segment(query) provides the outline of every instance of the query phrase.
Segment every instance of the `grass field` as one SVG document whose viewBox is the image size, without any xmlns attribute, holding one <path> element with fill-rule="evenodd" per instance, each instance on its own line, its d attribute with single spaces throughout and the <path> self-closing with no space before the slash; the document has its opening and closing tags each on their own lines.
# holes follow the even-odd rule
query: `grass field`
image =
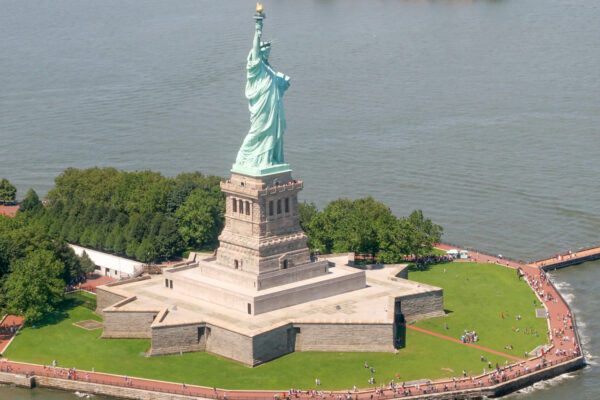
<svg viewBox="0 0 600 400">
<path fill-rule="evenodd" d="M 542 307 L 533 292 L 523 279 L 518 280 L 516 270 L 492 264 L 481 264 L 466 262 L 449 263 L 434 265 L 423 271 L 409 270 L 409 279 L 444 288 L 444 307 L 447 312 L 447 316 L 420 321 L 415 326 L 459 339 L 465 330 L 476 331 L 479 337 L 478 345 L 519 357 L 524 357 L 524 353 L 546 342 L 547 323 L 546 319 L 536 318 L 535 310 Z M 504 349 L 509 345 L 513 346 L 513 350 Z M 448 329 L 444 329 L 447 323 Z M 519 314 L 520 320 L 516 319 Z M 534 335 L 537 330 L 538 336 Z"/>
<path fill-rule="evenodd" d="M 371 372 L 363 367 L 365 361 L 375 368 L 376 383 L 387 382 L 399 374 L 400 380 L 407 381 L 424 378 L 452 377 L 460 375 L 463 369 L 470 373 L 480 373 L 485 365 L 479 360 L 482 354 L 493 363 L 503 364 L 507 359 L 483 351 L 411 330 L 406 331 L 406 348 L 401 349 L 398 354 L 380 353 L 349 353 L 296 352 L 254 368 L 250 368 L 206 353 L 191 353 L 180 355 L 153 357 L 144 356 L 150 345 L 150 340 L 126 339 L 100 339 L 101 329 L 89 331 L 73 325 L 77 321 L 102 318 L 92 313 L 94 297 L 83 292 L 68 296 L 60 312 L 50 315 L 40 326 L 23 328 L 4 355 L 9 359 L 49 365 L 55 358 L 60 366 L 119 374 L 233 389 L 287 389 L 291 387 L 309 388 L 314 386 L 315 378 L 320 378 L 324 389 L 346 389 L 354 386 L 367 387 Z M 444 328 L 444 317 L 420 322 L 416 326 L 459 338 L 463 329 L 476 329 L 481 337 L 480 345 L 504 352 L 504 342 L 512 343 L 515 349 L 512 353 L 522 357 L 521 349 L 529 350 L 545 341 L 539 323 L 545 320 L 526 319 L 528 314 L 533 315 L 533 295 L 527 285 L 517 281 L 514 271 L 495 266 L 456 263 L 434 266 L 426 271 L 409 273 L 411 279 L 445 287 L 445 307 L 452 311 L 446 318 L 449 329 Z M 512 314 L 521 313 L 523 322 L 539 329 L 540 337 L 515 333 L 510 329 L 515 317 L 501 320 L 498 309 Z M 512 297 L 508 302 L 505 295 Z"/>
</svg>

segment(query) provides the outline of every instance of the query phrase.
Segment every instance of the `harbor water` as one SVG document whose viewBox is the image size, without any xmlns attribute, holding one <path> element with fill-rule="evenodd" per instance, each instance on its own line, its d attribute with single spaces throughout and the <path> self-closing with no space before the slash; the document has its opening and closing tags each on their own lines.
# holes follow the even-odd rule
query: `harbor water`
<svg viewBox="0 0 600 400">
<path fill-rule="evenodd" d="M 595 0 L 366 1 L 352 0 L 265 1 L 264 39 L 272 40 L 271 64 L 293 79 L 284 99 L 286 117 L 285 158 L 292 165 L 294 178 L 306 182 L 300 198 L 323 207 L 332 199 L 371 196 L 387 204 L 398 217 L 418 209 L 444 227 L 444 240 L 461 246 L 529 261 L 600 243 L 600 23 L 600 7 Z M 124 0 L 85 1 L 0 0 L 0 176 L 17 185 L 19 198 L 33 187 L 42 198 L 53 185 L 53 179 L 68 167 L 110 166 L 125 170 L 155 170 L 169 176 L 194 171 L 226 177 L 249 126 L 249 113 L 244 95 L 246 58 L 252 42 L 254 2 L 239 0 L 212 2 L 201 0 Z M 600 262 L 571 267 L 551 274 L 576 311 L 589 364 L 588 368 L 533 387 L 510 397 L 531 400 L 600 398 L 600 372 L 595 356 L 600 353 L 600 331 L 595 315 L 600 307 Z M 0 388 L 0 399 L 73 399 L 78 395 L 53 391 Z"/>
</svg>

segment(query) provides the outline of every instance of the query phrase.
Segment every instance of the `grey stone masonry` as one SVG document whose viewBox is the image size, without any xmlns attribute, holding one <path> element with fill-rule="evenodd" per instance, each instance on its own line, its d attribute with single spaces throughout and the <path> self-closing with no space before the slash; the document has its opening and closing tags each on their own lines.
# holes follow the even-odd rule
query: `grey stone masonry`
<svg viewBox="0 0 600 400">
<path fill-rule="evenodd" d="M 95 311 L 97 314 L 104 315 L 103 310 L 108 307 L 126 298 L 126 296 L 120 295 L 106 289 L 101 286 L 99 286 L 96 291 L 97 295 L 97 306 Z"/>
<path fill-rule="evenodd" d="M 295 323 L 295 351 L 349 351 L 382 352 L 389 352 L 393 351 L 394 327 L 393 323 L 385 324 L 361 323 Z"/>
<path fill-rule="evenodd" d="M 150 327 L 154 319 L 158 315 L 158 311 L 146 310 L 148 311 L 123 311 L 116 309 L 104 309 L 103 333 L 102 338 L 151 338 L 152 336 Z"/>
<path fill-rule="evenodd" d="M 397 300 L 401 302 L 401 311 L 407 322 L 411 322 L 427 318 L 437 317 L 445 315 L 443 305 L 443 289 L 438 289 L 427 292 L 399 297 Z"/>
<path fill-rule="evenodd" d="M 226 196 L 225 226 L 219 238 L 220 246 L 217 252 L 217 264 L 234 269 L 250 272 L 256 275 L 293 268 L 311 263 L 310 254 L 306 243 L 307 239 L 299 223 L 298 203 L 297 196 L 304 183 L 293 180 L 290 171 L 263 177 L 252 177 L 233 173 L 230 180 L 221 183 L 221 188 Z"/>
</svg>

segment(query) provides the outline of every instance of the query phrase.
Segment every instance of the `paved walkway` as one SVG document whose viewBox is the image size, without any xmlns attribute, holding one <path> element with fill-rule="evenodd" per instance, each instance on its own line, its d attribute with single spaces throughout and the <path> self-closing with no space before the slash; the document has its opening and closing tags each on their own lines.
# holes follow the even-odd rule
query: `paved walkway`
<svg viewBox="0 0 600 400">
<path fill-rule="evenodd" d="M 500 265 L 507 266 L 514 268 L 518 268 L 523 266 L 524 264 L 499 257 L 486 254 L 471 250 L 469 250 L 470 259 L 464 260 L 455 260 L 457 261 L 461 261 L 481 263 L 492 263 Z M 462 250 L 462 249 L 448 245 L 444 244 L 439 244 L 434 247 L 446 251 L 452 249 Z"/>
<path fill-rule="evenodd" d="M 19 208 L 18 204 L 14 206 L 0 205 L 0 215 L 6 215 L 4 216 L 14 217 L 16 214 Z"/>
<path fill-rule="evenodd" d="M 0 355 L 4 352 L 6 348 L 9 344 L 17 330 L 20 328 L 23 323 L 23 317 L 12 315 L 6 315 L 0 323 Z"/>
<path fill-rule="evenodd" d="M 574 252 L 567 252 L 567 254 L 558 254 L 554 257 L 534 262 L 529 265 L 537 268 L 550 268 L 553 266 L 560 264 L 574 264 L 583 259 L 593 258 L 597 257 L 600 258 L 600 247 L 593 248 L 582 250 Z"/>
<path fill-rule="evenodd" d="M 95 273 L 93 273 L 87 276 L 86 282 L 83 282 L 73 287 L 73 290 L 81 289 L 90 292 L 96 293 L 96 287 L 102 285 L 113 282 L 118 280 L 107 276 L 100 275 Z"/>
</svg>

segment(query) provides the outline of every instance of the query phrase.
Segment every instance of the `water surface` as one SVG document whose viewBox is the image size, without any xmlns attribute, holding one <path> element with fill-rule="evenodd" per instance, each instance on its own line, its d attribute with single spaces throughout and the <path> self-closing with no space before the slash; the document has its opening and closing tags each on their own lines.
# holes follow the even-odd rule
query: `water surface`
<svg viewBox="0 0 600 400">
<path fill-rule="evenodd" d="M 284 148 L 296 178 L 306 181 L 301 197 L 322 207 L 335 198 L 372 196 L 390 206 L 397 215 L 406 215 L 418 207 L 444 227 L 446 241 L 526 260 L 600 243 L 599 137 L 600 109 L 600 8 L 594 0 L 416 1 L 284 0 L 266 2 L 265 38 L 274 40 L 270 59 L 275 68 L 293 77 L 284 99 L 288 125 Z M 244 93 L 245 61 L 253 37 L 253 2 L 238 0 L 224 2 L 135 0 L 76 1 L 0 0 L 0 175 L 17 185 L 21 198 L 30 187 L 43 196 L 52 187 L 54 178 L 68 167 L 111 166 L 129 171 L 151 169 L 170 175 L 197 170 L 226 177 L 250 122 Z M 598 265 L 587 263 L 583 269 L 561 271 L 557 277 L 573 294 L 583 324 L 593 325 L 588 313 L 598 309 Z M 527 399 L 558 399 L 566 389 L 573 399 L 599 398 L 597 369 L 589 368 L 551 389 L 534 390 Z M 598 353 L 598 329 L 584 329 L 590 337 L 589 352 Z"/>
</svg>

